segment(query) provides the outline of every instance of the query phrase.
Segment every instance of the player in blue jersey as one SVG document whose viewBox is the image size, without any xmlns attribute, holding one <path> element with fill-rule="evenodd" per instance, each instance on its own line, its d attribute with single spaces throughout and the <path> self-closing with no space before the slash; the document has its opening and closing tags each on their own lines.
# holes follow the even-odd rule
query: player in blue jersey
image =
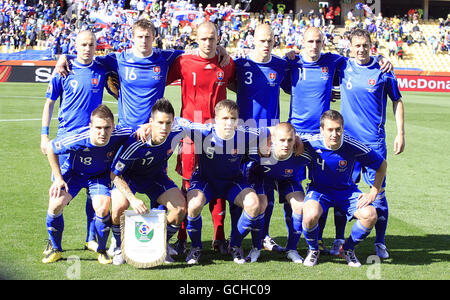
<svg viewBox="0 0 450 300">
<path fill-rule="evenodd" d="M 322 114 L 330 108 L 334 74 L 339 70 L 348 58 L 335 54 L 329 53 L 322 53 L 324 42 L 323 34 L 318 27 L 309 27 L 304 33 L 301 55 L 290 61 L 291 77 L 282 84 L 286 92 L 290 88 L 285 86 L 290 81 L 291 97 L 289 118 L 289 122 L 294 125 L 297 133 L 301 136 L 307 136 L 317 134 L 320 130 L 319 121 Z M 326 213 L 321 218 L 320 245 L 323 252 L 327 251 L 323 245 L 322 238 L 322 232 L 326 222 Z M 389 70 L 393 65 L 389 62 L 382 58 L 380 63 L 383 65 L 383 71 Z M 306 178 L 305 169 L 302 174 L 298 175 L 301 180 Z M 284 205 L 286 210 L 285 214 L 289 215 L 289 206 Z M 287 224 L 289 232 L 291 232 L 291 225 Z"/>
<path fill-rule="evenodd" d="M 387 155 L 385 130 L 384 126 L 386 117 L 387 97 L 391 99 L 397 130 L 397 134 L 394 140 L 394 155 L 402 153 L 405 145 L 404 130 L 404 108 L 401 94 L 394 74 L 390 72 L 384 73 L 380 70 L 380 66 L 370 55 L 371 40 L 370 35 L 366 30 L 356 29 L 351 36 L 351 50 L 355 56 L 344 64 L 340 73 L 341 82 L 340 86 L 341 94 L 341 112 L 345 120 L 345 129 L 346 133 L 359 140 L 374 150 L 386 160 Z M 385 245 L 385 236 L 388 218 L 388 206 L 384 189 L 386 184 L 384 179 L 382 187 L 375 203 L 377 208 L 378 218 L 376 229 L 375 249 L 378 256 L 382 258 L 388 258 L 389 254 Z M 375 169 L 362 167 L 362 175 L 364 180 L 369 186 L 373 185 L 375 174 Z M 358 183 L 361 172 L 361 166 L 356 164 L 353 179 Z M 338 229 L 343 235 L 345 227 L 341 225 Z M 343 242 L 336 240 L 336 245 Z"/>
<path fill-rule="evenodd" d="M 49 128 L 55 104 L 58 99 L 60 99 L 58 116 L 59 125 L 56 135 L 58 137 L 66 133 L 89 125 L 91 112 L 102 103 L 103 91 L 107 77 L 105 68 L 93 61 L 96 45 L 95 35 L 89 31 L 83 31 L 77 34 L 75 42 L 75 47 L 77 51 L 77 56 L 71 62 L 72 66 L 72 70 L 68 76 L 63 77 L 56 73 L 52 77 L 46 93 L 46 101 L 44 105 L 42 116 L 41 145 L 41 151 L 46 154 L 49 137 Z M 88 230 L 85 247 L 95 252 L 98 244 L 95 240 L 94 221 L 94 212 L 92 208 L 91 199 L 88 193 L 86 205 L 87 225 Z M 62 165 L 67 157 L 67 155 L 59 155 L 60 165 Z M 50 250 L 51 246 L 49 243 L 48 247 Z"/>
<path fill-rule="evenodd" d="M 236 78 L 234 83 L 231 88 L 236 92 L 239 109 L 240 113 L 239 117 L 250 127 L 273 126 L 280 122 L 280 106 L 279 102 L 280 86 L 282 82 L 288 75 L 288 61 L 272 54 L 274 43 L 274 36 L 272 28 L 267 24 L 260 24 L 255 28 L 254 39 L 255 48 L 247 56 L 239 58 L 235 60 L 236 70 Z M 273 209 L 274 199 L 274 195 L 270 192 L 267 196 L 269 200 L 265 215 L 264 229 L 262 235 L 264 249 L 271 251 L 284 251 L 269 235 L 269 227 Z"/>
<path fill-rule="evenodd" d="M 116 242 L 114 251 L 113 264 L 118 265 L 125 262 L 121 253 L 121 241 L 120 216 L 130 205 L 139 214 L 148 212 L 148 208 L 143 201 L 135 196 L 135 192 L 146 194 L 151 201 L 151 208 L 161 204 L 168 209 L 167 224 L 167 241 L 178 231 L 186 213 L 186 201 L 178 186 L 167 176 L 167 162 L 181 139 L 186 136 L 186 127 L 174 121 L 174 110 L 170 102 L 162 97 L 153 105 L 149 122 L 151 132 L 147 142 L 137 141 L 135 137 L 131 136 L 114 160 L 111 175 L 115 187 L 112 192 L 112 231 Z M 172 258 L 167 253 L 166 262 L 173 262 Z"/>
<path fill-rule="evenodd" d="M 247 123 L 246 125 L 253 127 L 266 126 L 274 126 L 279 123 L 280 115 L 279 99 L 281 82 L 288 74 L 288 61 L 272 54 L 272 50 L 274 45 L 274 36 L 271 27 L 267 24 L 262 24 L 255 27 L 254 40 L 255 48 L 247 56 L 235 59 L 236 73 L 235 90 L 237 94 L 236 100 L 240 110 L 239 118 L 245 121 L 255 120 L 256 124 Z"/>
<path fill-rule="evenodd" d="M 348 238 L 341 247 L 340 255 L 345 258 L 349 266 L 356 267 L 361 266 L 355 254 L 355 246 L 369 235 L 377 220 L 377 212 L 373 204 L 381 188 L 382 182 L 386 172 L 386 161 L 373 150 L 356 140 L 344 134 L 344 121 L 340 113 L 330 109 L 322 115 L 320 122 L 320 133 L 309 138 L 305 144 L 305 151 L 311 155 L 311 162 L 308 167 L 311 181 L 308 187 L 303 208 L 303 233 L 309 249 L 303 265 L 312 266 L 317 264 L 320 252 L 318 240 L 319 228 L 318 224 L 320 216 L 331 207 L 337 208 L 345 213 L 348 220 L 357 219 Z M 376 170 L 374 182 L 369 193 L 362 193 L 352 179 L 353 168 L 356 161 L 363 165 Z"/>
<path fill-rule="evenodd" d="M 257 157 L 248 168 L 248 180 L 253 186 L 259 197 L 264 199 L 263 201 L 268 203 L 268 206 L 273 206 L 273 194 L 276 189 L 278 191 L 280 204 L 286 202 L 291 206 L 292 210 L 293 231 L 289 236 L 286 248 L 287 257 L 295 263 L 303 263 L 303 258 L 297 253 L 297 246 L 302 230 L 302 211 L 304 196 L 303 189 L 297 175 L 300 169 L 305 167 L 309 163 L 311 159 L 308 153 L 304 153 L 299 156 L 294 156 L 294 146 L 296 138 L 294 127 L 290 123 L 282 122 L 275 126 L 272 131 L 271 139 L 272 145 L 270 158 L 261 158 Z M 260 253 L 259 245 L 254 245 L 246 260 L 252 262 L 256 261 Z M 252 232 L 252 236 L 258 234 L 258 232 Z M 268 195 L 272 195 L 271 199 Z"/>
<path fill-rule="evenodd" d="M 110 198 L 110 185 L 111 181 L 109 175 L 111 164 L 115 154 L 132 132 L 130 128 L 114 129 L 114 116 L 108 107 L 100 105 L 92 112 L 90 125 L 60 136 L 48 143 L 47 150 L 48 159 L 55 179 L 49 190 L 49 204 L 46 221 L 49 238 L 53 246 L 43 259 L 42 263 L 52 263 L 62 259 L 62 236 L 64 228 L 63 210 L 78 193 L 83 188 L 88 189 L 92 199 L 92 203 L 95 213 L 95 230 L 98 241 L 98 261 L 103 264 L 108 264 L 112 262 L 106 253 L 106 245 L 111 224 L 111 217 L 109 212 Z M 69 154 L 69 156 L 60 167 L 58 155 Z"/>
<path fill-rule="evenodd" d="M 103 56 L 97 57 L 94 59 L 110 71 L 118 73 L 120 86 L 118 97 L 118 124 L 136 129 L 142 124 L 147 123 L 150 117 L 151 109 L 156 100 L 163 97 L 166 83 L 167 72 L 177 56 L 183 53 L 183 51 L 177 50 L 164 50 L 153 48 L 153 43 L 155 35 L 155 29 L 152 22 L 146 19 L 140 19 L 133 24 L 132 31 L 133 48 L 120 52 L 116 52 Z M 65 58 L 63 55 L 58 64 L 58 72 L 65 74 L 66 65 Z"/>
<path fill-rule="evenodd" d="M 153 104 L 164 95 L 167 73 L 170 66 L 174 61 L 183 51 L 177 50 L 163 50 L 152 47 L 155 34 L 155 29 L 151 21 L 144 19 L 140 19 L 133 24 L 132 32 L 133 48 L 119 53 L 112 53 L 104 57 L 98 57 L 95 59 L 105 65 L 109 70 L 117 72 L 119 77 L 120 87 L 118 101 L 119 125 L 132 126 L 135 130 L 140 125 L 148 122 Z"/>
<path fill-rule="evenodd" d="M 192 175 L 190 187 L 187 194 L 188 209 L 187 222 L 187 228 L 192 244 L 186 260 L 188 264 L 198 264 L 202 246 L 201 234 L 202 226 L 201 213 L 203 206 L 216 197 L 222 197 L 237 206 L 243 208 L 239 218 L 231 217 L 238 222 L 232 225 L 230 248 L 234 262 L 241 264 L 245 262 L 242 251 L 241 244 L 243 239 L 250 230 L 261 230 L 264 222 L 264 213 L 267 203 L 262 202 L 244 178 L 241 169 L 241 161 L 246 153 L 256 153 L 259 145 L 258 140 L 268 136 L 267 130 L 252 129 L 237 127 L 238 121 L 239 109 L 236 103 L 230 100 L 223 100 L 215 106 L 215 124 L 209 124 L 193 129 L 191 138 L 194 142 L 196 151 L 198 155 L 198 168 Z"/>
</svg>

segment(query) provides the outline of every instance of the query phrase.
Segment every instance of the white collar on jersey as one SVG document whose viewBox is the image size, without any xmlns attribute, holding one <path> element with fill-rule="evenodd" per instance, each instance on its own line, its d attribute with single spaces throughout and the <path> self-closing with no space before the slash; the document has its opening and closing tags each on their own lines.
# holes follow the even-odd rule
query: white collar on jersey
<svg viewBox="0 0 450 300">
<path fill-rule="evenodd" d="M 260 64 L 267 64 L 271 62 L 272 58 L 272 53 L 270 56 L 269 60 L 266 62 L 260 62 L 255 59 L 255 53 L 256 52 L 252 51 L 248 54 L 248 58 L 254 62 Z"/>
<path fill-rule="evenodd" d="M 217 129 L 215 123 L 213 127 L 214 128 L 215 136 L 216 136 L 221 139 L 225 141 L 232 140 L 236 134 L 236 129 L 234 132 L 232 136 L 226 139 L 223 138 L 218 134 Z"/>
<path fill-rule="evenodd" d="M 76 65 L 79 68 L 88 68 L 92 66 L 94 62 L 95 61 L 92 61 L 88 64 L 83 64 L 76 59 L 78 58 L 76 58 L 72 60 L 72 64 Z"/>
<path fill-rule="evenodd" d="M 317 60 L 309 61 L 305 60 L 303 56 L 301 55 L 300 55 L 302 63 L 309 63 L 311 64 L 316 62 L 320 60 L 320 59 L 323 54 L 324 53 L 320 53 L 318 58 Z"/>
<path fill-rule="evenodd" d="M 376 58 L 372 57 L 371 56 L 371 61 L 368 62 L 370 63 L 364 64 L 359 64 L 354 58 L 350 58 L 350 59 L 353 63 L 355 66 L 363 68 L 367 68 L 372 66 L 376 63 L 378 62 Z"/>
<path fill-rule="evenodd" d="M 293 149 L 291 152 L 288 157 L 287 157 L 283 159 L 278 158 L 275 153 L 273 145 L 272 144 L 271 150 L 272 154 L 271 155 L 272 158 L 278 161 L 285 161 L 291 158 L 293 154 Z"/>
<path fill-rule="evenodd" d="M 325 142 L 324 137 L 321 133 L 320 136 L 320 137 L 325 148 L 332 151 L 336 151 L 340 149 L 343 143 L 344 139 L 344 134 L 342 134 L 341 142 L 338 148 L 336 149 L 332 149 L 327 146 Z"/>
<path fill-rule="evenodd" d="M 151 132 L 147 138 L 147 140 L 146 144 L 147 144 L 151 147 L 155 147 L 163 145 L 167 140 L 169 136 L 169 134 L 161 143 L 157 144 L 153 144 L 152 141 L 151 136 Z"/>
</svg>

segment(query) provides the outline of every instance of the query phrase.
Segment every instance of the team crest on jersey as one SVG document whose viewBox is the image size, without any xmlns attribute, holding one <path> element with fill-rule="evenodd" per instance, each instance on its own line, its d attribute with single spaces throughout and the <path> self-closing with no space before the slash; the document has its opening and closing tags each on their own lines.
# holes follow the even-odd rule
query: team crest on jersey
<svg viewBox="0 0 450 300">
<path fill-rule="evenodd" d="M 269 74 L 269 78 L 271 81 L 275 81 L 277 76 L 277 74 L 275 73 L 271 73 Z"/>
<path fill-rule="evenodd" d="M 217 77 L 220 81 L 221 80 L 224 78 L 224 72 L 222 71 L 218 71 L 217 73 Z"/>
<path fill-rule="evenodd" d="M 113 157 L 114 152 L 112 151 L 111 151 L 107 153 L 107 158 L 110 159 Z"/>
<path fill-rule="evenodd" d="M 153 68 L 154 76 L 151 76 L 156 80 L 160 80 L 161 78 L 161 70 L 160 66 L 154 66 Z"/>
<path fill-rule="evenodd" d="M 293 169 L 285 169 L 285 174 L 288 175 L 292 175 L 293 173 Z"/>
<path fill-rule="evenodd" d="M 322 76 L 319 78 L 322 78 L 324 80 L 328 80 L 329 75 L 329 71 L 328 67 L 324 66 L 326 67 L 321 67 Z"/>
<path fill-rule="evenodd" d="M 347 160 L 340 160 L 338 166 L 339 164 L 339 171 L 342 172 L 346 170 L 347 168 Z"/>
<path fill-rule="evenodd" d="M 369 86 L 372 87 L 374 86 L 376 82 L 375 79 L 369 79 L 368 82 Z"/>
<path fill-rule="evenodd" d="M 92 78 L 91 80 L 93 88 L 94 87 L 98 87 L 99 81 L 99 79 L 97 78 Z"/>
</svg>

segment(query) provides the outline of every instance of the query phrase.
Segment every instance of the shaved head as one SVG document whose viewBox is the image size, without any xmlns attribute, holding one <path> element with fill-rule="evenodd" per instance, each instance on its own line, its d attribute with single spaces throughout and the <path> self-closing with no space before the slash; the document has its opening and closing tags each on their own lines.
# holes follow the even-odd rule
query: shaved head
<svg viewBox="0 0 450 300">
<path fill-rule="evenodd" d="M 208 21 L 201 23 L 197 28 L 197 34 L 198 36 L 199 32 L 208 31 L 212 30 L 217 36 L 218 32 L 217 34 L 217 29 L 215 25 L 215 24 L 209 21 Z"/>
<path fill-rule="evenodd" d="M 77 52 L 77 59 L 80 63 L 87 64 L 91 63 L 95 54 L 96 46 L 96 38 L 94 33 L 90 31 L 86 30 L 85 30 L 78 33 L 76 38 L 75 41 L 75 48 Z"/>
<path fill-rule="evenodd" d="M 270 25 L 266 24 L 260 24 L 255 28 L 254 37 L 254 43 L 255 47 L 254 51 L 254 55 L 252 58 L 258 62 L 266 62 L 270 60 L 271 55 L 274 45 L 274 34 L 272 29 Z"/>
<path fill-rule="evenodd" d="M 273 36 L 273 31 L 270 25 L 265 23 L 264 24 L 260 24 L 256 26 L 254 34 L 256 36 L 260 34 L 264 34 L 264 35 L 268 33 L 272 36 Z"/>
<path fill-rule="evenodd" d="M 302 47 L 302 55 L 306 61 L 315 61 L 319 59 L 321 51 L 324 45 L 324 40 L 323 33 L 316 27 L 310 27 L 305 30 L 303 38 Z"/>
<path fill-rule="evenodd" d="M 200 24 L 197 29 L 197 35 L 196 40 L 199 46 L 199 55 L 204 58 L 209 59 L 213 58 L 216 54 L 217 45 L 218 41 L 218 36 L 216 27 L 213 23 L 208 21 Z"/>
<path fill-rule="evenodd" d="M 87 39 L 91 39 L 95 42 L 96 42 L 96 38 L 94 33 L 91 31 L 87 30 L 83 30 L 78 33 L 76 37 L 75 42 L 76 43 L 81 42 L 79 41 Z"/>
</svg>

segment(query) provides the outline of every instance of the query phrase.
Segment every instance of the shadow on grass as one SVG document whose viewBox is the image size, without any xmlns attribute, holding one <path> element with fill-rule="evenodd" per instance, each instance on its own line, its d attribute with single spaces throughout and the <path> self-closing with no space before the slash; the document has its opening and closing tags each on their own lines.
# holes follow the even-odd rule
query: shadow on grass
<svg viewBox="0 0 450 300">
<path fill-rule="evenodd" d="M 389 264 L 396 265 L 409 265 L 413 266 L 428 265 L 433 263 L 450 262 L 450 235 L 430 234 L 417 236 L 389 235 L 386 236 L 386 244 L 390 257 L 382 261 Z M 361 262 L 365 261 L 368 256 L 375 254 L 374 243 L 376 237 L 370 237 L 360 243 L 356 248 L 356 252 L 357 256 Z M 271 256 L 263 255 L 259 261 L 286 260 L 285 254 L 281 253 L 271 253 Z M 327 254 L 322 253 L 320 259 L 320 263 L 329 262 L 335 262 L 342 261 L 342 258 L 337 257 Z M 302 257 L 306 256 L 307 248 L 307 244 L 302 236 L 298 244 L 297 250 Z M 285 245 L 287 240 L 285 237 L 276 237 L 275 240 L 281 245 Z M 331 247 L 334 239 L 325 238 L 324 243 L 327 248 Z M 250 247 L 249 243 L 246 247 Z"/>
<path fill-rule="evenodd" d="M 390 256 L 388 259 L 382 260 L 382 263 L 393 265 L 409 265 L 413 266 L 428 265 L 435 263 L 450 262 L 450 235 L 444 235 L 432 234 L 430 235 L 413 236 L 391 235 L 386 235 L 386 243 Z M 186 264 L 185 259 L 187 254 L 173 256 L 176 262 L 169 264 L 163 264 L 150 269 L 162 270 L 186 268 L 219 264 L 223 264 L 233 263 L 231 254 L 224 255 L 214 251 L 210 248 L 211 243 L 210 239 L 203 242 L 204 247 L 200 259 L 199 264 L 191 266 Z M 369 237 L 358 245 L 356 249 L 356 255 L 363 265 L 368 257 L 375 254 L 374 245 L 375 237 Z M 285 252 L 273 252 L 262 250 L 261 255 L 257 262 L 289 262 Z M 320 260 L 320 264 L 329 263 L 336 263 L 340 264 L 344 263 L 342 258 L 323 253 L 321 253 Z M 307 248 L 307 244 L 302 236 L 298 244 L 297 250 L 302 257 L 306 256 Z M 251 248 L 251 240 L 248 235 L 242 244 L 244 251 L 244 255 L 247 255 Z M 87 254 L 80 257 L 80 261 L 96 261 L 97 257 L 95 253 L 91 252 L 92 256 Z M 274 239 L 279 245 L 284 246 L 287 241 L 287 237 L 274 237 Z M 66 249 L 63 261 L 74 252 L 79 253 L 80 249 Z M 328 249 L 333 243 L 333 238 L 325 238 L 324 243 Z M 191 244 L 188 242 L 188 251 Z"/>
</svg>

